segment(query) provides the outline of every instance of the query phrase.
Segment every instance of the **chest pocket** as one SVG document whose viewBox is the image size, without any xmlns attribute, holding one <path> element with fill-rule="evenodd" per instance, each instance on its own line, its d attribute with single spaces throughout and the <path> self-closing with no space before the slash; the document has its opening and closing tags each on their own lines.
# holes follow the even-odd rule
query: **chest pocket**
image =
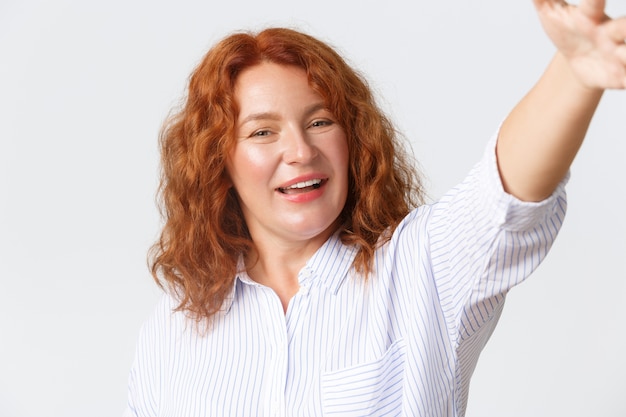
<svg viewBox="0 0 626 417">
<path fill-rule="evenodd" d="M 324 414 L 350 417 L 361 416 L 401 416 L 404 379 L 404 374 L 406 350 L 406 344 L 402 338 L 392 344 L 381 358 L 371 362 L 328 373 L 322 375 L 321 383 Z"/>
</svg>

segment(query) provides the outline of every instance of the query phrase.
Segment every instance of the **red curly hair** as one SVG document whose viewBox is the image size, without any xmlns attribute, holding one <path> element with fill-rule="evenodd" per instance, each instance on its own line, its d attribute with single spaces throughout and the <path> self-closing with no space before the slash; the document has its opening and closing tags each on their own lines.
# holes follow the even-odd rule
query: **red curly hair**
<svg viewBox="0 0 626 417">
<path fill-rule="evenodd" d="M 290 29 L 270 28 L 257 34 L 239 33 L 226 37 L 209 51 L 191 76 L 186 100 L 181 110 L 167 120 L 160 137 L 162 169 L 160 191 L 162 213 L 165 223 L 160 237 L 151 250 L 150 266 L 154 278 L 161 287 L 166 287 L 175 294 L 180 302 L 178 309 L 186 311 L 198 320 L 211 318 L 219 310 L 225 298 L 230 294 L 237 271 L 239 257 L 253 246 L 235 193 L 230 184 L 226 171 L 226 160 L 235 143 L 235 128 L 238 110 L 233 94 L 238 74 L 244 70 L 265 61 L 304 68 L 313 89 L 324 99 L 326 105 L 346 132 L 351 164 L 349 170 L 349 192 L 345 206 L 340 216 L 342 242 L 360 247 L 353 266 L 366 276 L 370 273 L 375 247 L 389 238 L 390 233 L 412 208 L 422 203 L 423 197 L 419 179 L 407 154 L 400 145 L 394 127 L 377 106 L 367 83 L 328 45 L 308 35 Z"/>
</svg>

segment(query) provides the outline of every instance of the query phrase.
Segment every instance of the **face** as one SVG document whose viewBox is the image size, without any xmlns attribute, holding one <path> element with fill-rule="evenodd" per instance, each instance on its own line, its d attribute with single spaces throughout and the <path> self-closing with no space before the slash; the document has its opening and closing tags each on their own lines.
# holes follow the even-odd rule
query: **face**
<svg viewBox="0 0 626 417">
<path fill-rule="evenodd" d="M 337 219 L 345 205 L 348 187 L 348 147 L 343 128 L 336 123 L 335 118 L 325 107 L 323 99 L 308 84 L 306 73 L 301 68 L 270 63 L 263 63 L 241 72 L 236 82 L 234 96 L 240 110 L 236 128 L 237 142 L 227 161 L 227 171 L 238 196 L 247 226 L 255 243 L 283 244 L 316 242 L 320 245 L 337 229 Z"/>
</svg>

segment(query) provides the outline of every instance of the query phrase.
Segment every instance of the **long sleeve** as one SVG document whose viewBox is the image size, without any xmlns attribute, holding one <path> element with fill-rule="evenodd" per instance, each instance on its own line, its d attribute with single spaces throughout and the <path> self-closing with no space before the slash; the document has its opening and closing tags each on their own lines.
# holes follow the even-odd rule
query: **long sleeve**
<svg viewBox="0 0 626 417">
<path fill-rule="evenodd" d="M 501 183 L 497 166 L 495 150 L 496 136 L 490 142 L 483 158 L 473 169 L 464 181 L 444 196 L 433 208 L 433 227 L 429 231 L 433 263 L 433 272 L 448 325 L 453 329 L 453 339 L 457 352 L 457 385 L 462 388 L 458 400 L 459 408 L 464 410 L 467 397 L 467 388 L 479 354 L 493 331 L 502 309 L 507 292 L 528 277 L 539 265 L 547 254 L 555 239 L 563 221 L 566 209 L 566 197 L 564 187 L 568 177 L 563 180 L 551 196 L 540 202 L 524 202 L 505 192 Z"/>
</svg>

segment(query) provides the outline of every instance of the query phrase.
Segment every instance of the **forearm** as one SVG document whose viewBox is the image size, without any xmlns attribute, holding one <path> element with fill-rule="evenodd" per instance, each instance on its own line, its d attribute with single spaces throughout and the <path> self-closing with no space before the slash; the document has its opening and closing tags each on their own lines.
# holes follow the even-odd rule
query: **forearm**
<svg viewBox="0 0 626 417">
<path fill-rule="evenodd" d="M 585 87 L 572 72 L 568 62 L 558 53 L 538 82 L 511 112 L 502 126 L 496 149 L 500 174 L 505 190 L 520 199 L 527 201 L 539 201 L 550 195 L 565 175 L 582 143 L 596 108 L 602 95 L 602 90 Z"/>
</svg>

